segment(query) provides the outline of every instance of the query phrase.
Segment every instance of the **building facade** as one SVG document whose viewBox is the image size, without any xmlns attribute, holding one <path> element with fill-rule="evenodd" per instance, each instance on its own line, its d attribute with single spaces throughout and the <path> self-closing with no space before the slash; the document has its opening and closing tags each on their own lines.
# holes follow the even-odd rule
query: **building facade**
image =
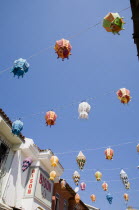
<svg viewBox="0 0 139 210">
<path fill-rule="evenodd" d="M 25 138 L 21 135 L 18 137 L 11 133 L 11 129 L 12 123 L 2 110 L 0 110 L 0 210 L 5 209 L 9 210 L 13 209 L 16 210 L 20 209 L 25 210 L 38 210 L 36 209 L 45 210 L 50 210 L 52 203 L 52 196 L 54 183 L 59 181 L 59 178 L 62 174 L 64 170 L 59 162 L 55 169 L 51 166 L 50 159 L 53 154 L 52 150 L 40 150 L 34 143 L 32 139 Z M 26 170 L 22 170 L 25 164 L 26 165 L 25 161 L 28 157 L 32 160 L 32 164 Z M 56 177 L 54 182 L 50 180 L 49 179 L 49 174 L 52 170 L 56 170 Z M 23 161 L 25 162 L 23 165 Z"/>
<path fill-rule="evenodd" d="M 100 210 L 92 206 L 85 204 L 80 200 L 79 204 L 76 204 L 75 199 L 75 195 L 76 195 L 75 191 L 71 188 L 69 184 L 67 182 L 64 189 L 61 188 L 61 181 L 63 180 L 58 181 L 60 182 L 54 184 L 54 188 L 52 200 L 52 210 L 91 210 L 89 209 L 96 210 Z"/>
</svg>

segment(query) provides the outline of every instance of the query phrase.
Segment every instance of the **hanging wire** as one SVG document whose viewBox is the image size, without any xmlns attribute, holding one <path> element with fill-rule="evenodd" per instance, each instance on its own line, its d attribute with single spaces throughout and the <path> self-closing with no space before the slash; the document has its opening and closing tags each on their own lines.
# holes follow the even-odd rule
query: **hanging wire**
<svg viewBox="0 0 139 210">
<path fill-rule="evenodd" d="M 81 151 L 94 151 L 104 149 L 108 147 L 109 146 L 105 146 L 97 148 L 94 148 L 90 149 L 92 148 L 86 149 L 82 149 Z M 120 146 L 134 143 L 138 141 L 138 140 L 134 141 L 126 142 L 124 143 L 111 145 L 111 147 L 116 147 Z M 55 153 L 56 155 L 60 155 L 74 153 L 78 153 L 79 151 L 80 150 L 75 150 L 77 151 L 71 151 L 59 153 Z"/>
</svg>

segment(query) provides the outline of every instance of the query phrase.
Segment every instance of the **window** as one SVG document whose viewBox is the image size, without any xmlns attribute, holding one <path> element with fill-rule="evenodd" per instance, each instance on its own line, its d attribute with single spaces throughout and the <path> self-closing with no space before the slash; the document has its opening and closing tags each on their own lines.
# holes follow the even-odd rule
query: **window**
<svg viewBox="0 0 139 210">
<path fill-rule="evenodd" d="M 55 206 L 55 210 L 59 210 L 59 196 L 60 198 L 59 194 L 56 193 L 56 199 Z"/>
<path fill-rule="evenodd" d="M 67 200 L 64 200 L 64 209 L 62 210 L 67 210 L 68 209 Z"/>
<path fill-rule="evenodd" d="M 0 139 L 0 168 L 1 170 L 4 165 L 7 159 L 9 152 L 10 148 Z"/>
</svg>

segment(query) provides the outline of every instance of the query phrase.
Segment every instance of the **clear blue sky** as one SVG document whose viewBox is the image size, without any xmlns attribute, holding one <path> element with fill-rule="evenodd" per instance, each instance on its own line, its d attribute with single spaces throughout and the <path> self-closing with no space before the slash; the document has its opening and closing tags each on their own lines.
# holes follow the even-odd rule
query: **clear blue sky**
<svg viewBox="0 0 139 210">
<path fill-rule="evenodd" d="M 93 169 L 99 169 L 103 174 L 103 178 L 109 185 L 109 191 L 114 195 L 113 204 L 109 205 L 106 199 L 100 183 L 89 182 L 85 192 L 79 192 L 83 201 L 91 205 L 90 194 L 96 194 L 97 200 L 94 205 L 102 210 L 121 210 L 125 209 L 125 205 L 122 194 L 126 191 L 119 178 L 120 169 L 114 170 L 103 170 L 105 169 L 124 168 L 128 174 L 129 178 L 139 177 L 139 170 L 136 168 L 139 163 L 138 155 L 135 148 L 139 138 L 139 125 L 138 121 L 139 117 L 139 65 L 136 47 L 132 38 L 133 28 L 133 24 L 131 18 L 131 8 L 119 14 L 124 17 L 126 22 L 124 31 L 122 31 L 120 36 L 107 33 L 101 25 L 91 29 L 70 40 L 72 47 L 72 55 L 69 60 L 62 61 L 58 60 L 53 48 L 50 49 L 29 60 L 30 66 L 29 72 L 22 78 L 18 79 L 13 77 L 9 70 L 0 75 L 1 102 L 0 106 L 12 120 L 21 117 L 24 125 L 23 135 L 33 139 L 40 148 L 51 148 L 54 153 L 58 153 L 70 151 L 78 151 L 89 148 L 95 148 L 132 141 L 135 143 L 113 148 L 115 152 L 114 161 L 109 161 L 105 160 L 104 153 L 104 149 L 93 151 L 85 151 L 84 153 L 87 159 L 85 170 L 81 173 L 81 180 L 91 181 L 95 181 Z M 117 12 L 129 6 L 131 2 L 124 0 L 120 0 L 114 1 L 86 0 L 23 0 L 1 1 L 0 12 L 0 71 L 13 65 L 14 60 L 20 58 L 27 58 L 43 49 L 55 44 L 56 40 L 73 36 L 77 33 L 101 21 L 108 12 Z M 75 188 L 72 178 L 73 172 L 78 169 L 75 161 L 78 152 L 58 156 L 65 170 L 63 177 L 67 178 L 70 185 Z M 89 101 L 92 108 L 89 117 L 88 121 L 78 120 L 78 102 L 91 97 L 96 97 Z M 130 198 L 129 205 L 139 207 L 138 199 L 139 195 L 139 184 L 139 179 L 131 180 L 131 189 L 129 192 Z M 131 91 L 132 101 L 127 105 L 122 105 L 117 98 L 114 92 L 123 87 L 125 87 Z M 51 128 L 45 126 L 44 113 L 51 109 L 57 112 L 58 118 L 56 125 Z M 120 180 L 115 182 L 109 180 Z"/>
</svg>

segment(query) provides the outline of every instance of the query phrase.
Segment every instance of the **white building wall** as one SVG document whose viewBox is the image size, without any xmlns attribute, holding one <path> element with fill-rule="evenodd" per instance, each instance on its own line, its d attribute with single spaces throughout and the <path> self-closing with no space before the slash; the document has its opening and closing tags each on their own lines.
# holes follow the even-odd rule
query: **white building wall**
<svg viewBox="0 0 139 210">
<path fill-rule="evenodd" d="M 22 151 L 18 150 L 15 155 L 11 166 L 11 170 L 7 184 L 7 186 L 6 186 L 3 198 L 4 198 L 6 204 L 10 206 L 14 206 L 18 208 L 20 208 L 22 205 L 22 199 L 24 195 L 25 186 L 26 182 L 27 175 L 28 173 L 28 169 L 24 172 L 22 172 L 21 167 L 22 167 L 22 163 L 25 158 L 21 152 Z"/>
</svg>

